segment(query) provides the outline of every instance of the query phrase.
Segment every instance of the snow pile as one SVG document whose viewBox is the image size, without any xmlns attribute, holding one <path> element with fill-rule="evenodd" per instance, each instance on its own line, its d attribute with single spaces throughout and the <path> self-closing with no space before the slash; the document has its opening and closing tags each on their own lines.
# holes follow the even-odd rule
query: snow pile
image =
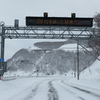
<svg viewBox="0 0 100 100">
<path fill-rule="evenodd" d="M 92 65 L 83 71 L 81 72 L 80 77 L 82 79 L 100 79 L 100 61 L 98 60 L 96 60 Z M 100 55 L 98 58 L 100 59 Z"/>
<path fill-rule="evenodd" d="M 72 84 L 85 87 L 88 88 L 95 89 L 100 91 L 100 81 L 99 80 L 95 80 L 94 82 L 93 78 L 92 80 L 90 76 L 90 78 L 91 80 L 82 79 L 76 80 L 78 79 L 71 79 L 68 81 L 71 85 Z M 88 77 L 88 79 L 89 79 L 89 78 Z"/>
<path fill-rule="evenodd" d="M 26 72 L 19 70 L 13 72 L 7 71 L 9 72 L 4 73 L 4 77 L 8 77 L 11 76 L 9 77 L 16 76 L 14 77 L 21 76 L 29 76 L 30 74 L 30 72 Z"/>
</svg>

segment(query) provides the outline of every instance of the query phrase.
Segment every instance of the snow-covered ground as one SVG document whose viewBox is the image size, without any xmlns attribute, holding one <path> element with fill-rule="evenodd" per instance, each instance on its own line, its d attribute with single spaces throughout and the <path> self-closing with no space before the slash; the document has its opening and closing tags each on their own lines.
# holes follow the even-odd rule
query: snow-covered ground
<svg viewBox="0 0 100 100">
<path fill-rule="evenodd" d="M 4 80 L 0 80 L 0 100 L 100 100 L 100 69 L 99 64 L 100 66 L 100 61 L 96 60 L 94 64 L 93 64 L 88 68 L 81 72 L 80 76 L 80 80 L 76 80 L 78 79 L 72 77 L 72 72 L 70 72 L 65 75 L 59 76 L 61 75 L 51 76 L 43 76 L 43 74 L 40 78 L 40 76 L 36 77 L 37 76 L 30 77 L 29 75 L 26 77 L 17 77 L 13 76 L 9 77 L 10 75 L 10 74 L 3 76 L 5 77 Z M 22 75 L 24 74 L 19 73 Z"/>
<path fill-rule="evenodd" d="M 0 81 L 0 100 L 100 100 L 100 81 L 98 80 L 77 80 L 70 77 L 62 76 L 53 76 L 51 77 L 28 77 L 18 78 L 13 80 L 7 81 Z"/>
</svg>

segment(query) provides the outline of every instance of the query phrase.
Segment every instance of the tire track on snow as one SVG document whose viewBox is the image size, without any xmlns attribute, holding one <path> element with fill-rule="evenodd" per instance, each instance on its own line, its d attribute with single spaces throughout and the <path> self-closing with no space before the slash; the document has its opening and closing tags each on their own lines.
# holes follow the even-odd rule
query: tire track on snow
<svg viewBox="0 0 100 100">
<path fill-rule="evenodd" d="M 83 89 L 75 86 L 70 85 L 62 81 L 61 80 L 62 83 L 73 88 L 77 89 L 78 90 L 89 94 L 99 98 L 100 100 L 100 95 L 97 94 L 88 90 Z M 82 100 L 86 100 L 81 97 L 78 97 Z"/>
<path fill-rule="evenodd" d="M 35 96 L 39 87 L 40 84 L 48 80 L 43 80 L 37 84 L 33 90 L 31 90 L 31 93 L 25 98 L 22 100 L 29 100 Z"/>
<path fill-rule="evenodd" d="M 52 81 L 48 81 L 50 82 L 48 84 L 50 89 L 49 90 L 49 94 L 48 95 L 49 99 L 47 100 L 58 100 L 58 96 L 57 92 L 53 86 Z"/>
</svg>

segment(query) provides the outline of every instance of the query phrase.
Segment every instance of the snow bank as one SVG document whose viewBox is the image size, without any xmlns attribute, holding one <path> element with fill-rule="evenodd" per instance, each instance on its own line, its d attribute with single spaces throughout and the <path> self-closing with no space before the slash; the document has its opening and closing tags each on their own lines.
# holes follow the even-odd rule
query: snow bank
<svg viewBox="0 0 100 100">
<path fill-rule="evenodd" d="M 71 79 L 67 82 L 73 83 L 71 84 L 76 84 L 76 85 L 85 87 L 95 89 L 100 91 L 100 80 L 95 80 L 95 82 L 92 78 L 91 80 L 82 79 L 76 80 L 78 79 Z"/>
<path fill-rule="evenodd" d="M 91 66 L 87 68 L 83 71 L 81 72 L 80 77 L 82 79 L 100 79 L 100 61 L 98 60 L 96 60 Z M 100 55 L 98 58 L 100 59 Z"/>
</svg>

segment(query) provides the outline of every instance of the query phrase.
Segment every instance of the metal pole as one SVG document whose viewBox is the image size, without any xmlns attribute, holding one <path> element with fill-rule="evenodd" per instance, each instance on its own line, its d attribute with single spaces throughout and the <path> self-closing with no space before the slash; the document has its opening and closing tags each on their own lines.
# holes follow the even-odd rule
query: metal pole
<svg viewBox="0 0 100 100">
<path fill-rule="evenodd" d="M 4 60 L 4 44 L 5 40 L 3 36 L 4 36 L 5 31 L 4 28 L 4 24 L 2 24 L 1 39 L 0 42 L 1 40 L 1 45 L 0 46 L 1 46 L 0 59 L 0 67 L 1 73 L 0 74 L 0 78 L 3 76 L 4 72 L 4 68 L 3 64 Z"/>
<path fill-rule="evenodd" d="M 74 56 L 74 77 L 76 77 L 76 58 Z"/>
<path fill-rule="evenodd" d="M 77 40 L 77 80 L 79 80 L 79 40 Z"/>
<path fill-rule="evenodd" d="M 1 43 L 1 57 L 4 61 L 4 48 L 5 40 L 3 36 L 4 36 L 5 32 L 4 27 L 2 25 L 2 30 Z"/>
</svg>

